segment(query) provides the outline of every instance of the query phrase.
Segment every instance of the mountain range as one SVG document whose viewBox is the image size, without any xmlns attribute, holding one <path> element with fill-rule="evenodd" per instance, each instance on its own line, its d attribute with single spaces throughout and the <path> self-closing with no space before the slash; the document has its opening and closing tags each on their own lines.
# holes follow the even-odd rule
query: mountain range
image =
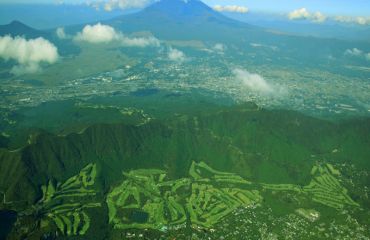
<svg viewBox="0 0 370 240">
<path fill-rule="evenodd" d="M 197 0 L 181 1 L 183 0 L 163 0 L 157 2 L 138 12 L 130 14 L 125 14 L 109 20 L 100 21 L 104 24 L 111 25 L 116 29 L 125 33 L 145 32 L 149 32 L 161 40 L 197 40 L 211 42 L 221 42 L 243 46 L 253 43 L 283 47 L 289 45 L 291 50 L 298 51 L 301 53 L 316 55 L 317 45 L 325 46 L 326 49 L 332 49 L 343 52 L 346 49 L 353 48 L 354 43 L 359 48 L 366 49 L 366 42 L 351 42 L 332 39 L 323 39 L 308 37 L 296 36 L 268 28 L 257 27 L 244 22 L 232 19 L 220 13 L 215 11 L 201 1 Z M 0 26 L 0 35 L 23 35 L 29 38 L 34 38 L 40 36 L 50 40 L 58 46 L 63 54 L 70 54 L 79 53 L 78 47 L 74 46 L 71 41 L 59 40 L 55 33 L 55 29 L 40 31 L 27 26 L 19 21 L 14 21 L 9 24 Z M 86 24 L 77 24 L 65 27 L 66 32 L 70 34 L 77 34 Z"/>
<path fill-rule="evenodd" d="M 31 137 L 27 146 L 15 151 L 0 149 L 0 190 L 6 194 L 6 201 L 24 201 L 30 204 L 40 198 L 40 186 L 51 179 L 60 182 L 76 174 L 81 168 L 89 163 L 98 164 L 100 184 L 107 190 L 109 186 L 119 179 L 122 171 L 131 169 L 144 168 L 166 168 L 171 177 L 178 178 L 185 174 L 192 161 L 204 161 L 211 166 L 239 174 L 245 178 L 274 183 L 294 182 L 305 183 L 309 177 L 309 171 L 315 161 L 322 159 L 339 162 L 350 161 L 368 169 L 367 161 L 370 156 L 370 150 L 366 147 L 370 142 L 369 134 L 370 124 L 368 120 L 337 124 L 311 118 L 292 112 L 259 110 L 251 105 L 236 107 L 194 116 L 190 115 L 161 121 L 156 120 L 141 126 L 118 124 L 99 124 L 88 127 L 84 132 L 61 136 L 45 133 Z M 274 169 L 275 175 L 270 175 L 268 169 Z M 306 171 L 307 175 L 301 173 Z M 336 153 L 331 152 L 336 149 Z"/>
<path fill-rule="evenodd" d="M 29 25 L 41 29 L 50 29 L 61 26 L 66 26 L 99 21 L 105 21 L 120 16 L 138 12 L 138 9 L 127 10 L 101 11 L 97 11 L 92 7 L 87 5 L 53 4 L 39 4 L 35 5 L 25 4 L 2 4 L 0 11 L 0 22 L 5 23 L 16 19 Z M 358 26 L 347 24 L 342 24 L 332 21 L 328 21 L 320 24 L 307 21 L 290 21 L 285 15 L 279 14 L 272 14 L 252 11 L 247 14 L 233 13 L 222 13 L 222 15 L 242 22 L 268 29 L 275 30 L 293 35 L 310 36 L 321 38 L 334 38 L 350 40 L 355 40 L 368 41 L 370 33 L 368 26 Z M 174 5 L 176 1 L 169 1 L 170 4 Z M 35 18 L 33 14 L 35 14 L 39 17 Z M 192 3 L 188 1 L 188 6 Z M 175 13 L 179 15 L 183 13 Z"/>
</svg>

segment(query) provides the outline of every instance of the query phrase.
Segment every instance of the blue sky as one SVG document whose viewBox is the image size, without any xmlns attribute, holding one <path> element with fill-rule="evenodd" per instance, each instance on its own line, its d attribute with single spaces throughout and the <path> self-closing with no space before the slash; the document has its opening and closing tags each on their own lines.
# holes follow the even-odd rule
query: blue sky
<svg viewBox="0 0 370 240">
<path fill-rule="evenodd" d="M 202 0 L 207 4 L 211 6 L 217 5 L 237 5 L 249 7 L 250 11 L 261 12 L 269 12 L 286 13 L 296 9 L 304 7 L 311 11 L 320 11 L 323 13 L 331 15 L 341 15 L 364 16 L 370 16 L 370 0 Z M 16 2 L 37 3 L 54 3 L 58 0 L 0 0 L 0 3 L 12 3 Z M 77 3 L 85 1 L 83 0 L 64 0 L 64 2 L 69 3 Z"/>
<path fill-rule="evenodd" d="M 248 7 L 252 11 L 284 12 L 288 12 L 296 9 L 304 7 L 312 11 L 320 11 L 327 14 L 340 15 L 357 15 L 370 16 L 370 0 L 205 0 L 205 2 L 210 5 L 220 4 L 223 5 L 242 5 Z"/>
</svg>

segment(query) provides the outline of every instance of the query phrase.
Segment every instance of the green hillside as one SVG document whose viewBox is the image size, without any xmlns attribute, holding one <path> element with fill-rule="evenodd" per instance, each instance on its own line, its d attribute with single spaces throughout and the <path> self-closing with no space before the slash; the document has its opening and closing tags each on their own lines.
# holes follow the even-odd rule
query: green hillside
<svg viewBox="0 0 370 240">
<path fill-rule="evenodd" d="M 252 180 L 270 183 L 288 183 L 307 184 L 310 178 L 309 174 L 313 164 L 319 160 L 337 163 L 351 163 L 360 168 L 369 170 L 368 160 L 370 156 L 370 138 L 368 134 L 370 126 L 369 120 L 358 120 L 354 122 L 333 123 L 308 117 L 290 111 L 268 111 L 249 106 L 239 106 L 203 114 L 178 116 L 165 120 L 154 120 L 148 123 L 135 126 L 122 124 L 100 124 L 89 127 L 82 132 L 61 136 L 45 133 L 41 133 L 28 145 L 21 149 L 13 151 L 1 149 L 0 190 L 6 193 L 6 201 L 32 204 L 41 196 L 40 185 L 45 184 L 50 180 L 63 181 L 79 172 L 81 168 L 90 163 L 96 163 L 104 177 L 100 179 L 103 189 L 108 190 L 111 185 L 120 179 L 121 172 L 139 168 L 165 168 L 171 178 L 180 178 L 186 175 L 192 161 L 203 161 L 215 168 L 235 173 Z"/>
<path fill-rule="evenodd" d="M 268 111 L 247 107 L 237 107 L 203 115 L 185 116 L 159 121 L 155 121 L 139 126 L 119 124 L 106 125 L 102 124 L 93 126 L 80 133 L 71 134 L 64 137 L 50 134 L 41 134 L 29 145 L 18 151 L 1 150 L 1 186 L 8 194 L 9 200 L 13 196 L 19 199 L 16 185 L 22 182 L 11 179 L 12 184 L 9 183 L 10 165 L 13 169 L 15 178 L 19 172 L 20 178 L 32 180 L 26 183 L 37 186 L 52 177 L 58 180 L 65 179 L 89 162 L 96 162 L 105 171 L 113 170 L 105 181 L 114 181 L 121 171 L 136 168 L 166 166 L 173 177 L 183 176 L 193 160 L 203 160 L 215 167 L 238 173 L 244 176 L 265 181 L 293 181 L 303 182 L 308 179 L 300 172 L 310 169 L 313 162 L 319 159 L 344 162 L 348 160 L 368 169 L 367 160 L 370 154 L 368 147 L 370 140 L 366 133 L 369 129 L 369 120 L 354 123 L 332 123 L 307 117 L 293 112 L 281 111 Z M 36 199 L 26 195 L 37 196 L 35 190 L 29 189 L 28 194 L 22 193 L 24 200 L 32 201 Z M 281 176 L 264 176 L 267 168 L 277 168 L 277 173 Z M 331 152 L 337 148 L 336 154 Z"/>
</svg>

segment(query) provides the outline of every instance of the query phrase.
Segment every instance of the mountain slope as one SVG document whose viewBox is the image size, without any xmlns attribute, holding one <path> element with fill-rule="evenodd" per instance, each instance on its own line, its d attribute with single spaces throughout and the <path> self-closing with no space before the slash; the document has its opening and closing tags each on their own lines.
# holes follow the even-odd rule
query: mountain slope
<svg viewBox="0 0 370 240">
<path fill-rule="evenodd" d="M 234 34 L 240 33 L 240 31 L 247 32 L 253 32 L 259 28 L 231 19 L 215 11 L 199 0 L 191 0 L 187 1 L 177 0 L 163 0 L 153 4 L 145 9 L 135 14 L 121 16 L 105 23 L 111 25 L 120 30 L 125 32 L 150 31 L 156 36 L 161 39 L 172 39 L 191 40 L 195 39 L 220 41 L 224 39 L 237 41 L 238 37 Z"/>
<path fill-rule="evenodd" d="M 16 19 L 37 29 L 50 29 L 62 26 L 77 24 L 83 24 L 83 23 L 101 20 L 106 20 L 122 14 L 122 10 L 117 10 L 109 12 L 105 11 L 95 11 L 97 10 L 86 4 L 38 4 L 34 3 L 30 4 L 11 4 L 10 0 L 8 4 L 2 3 L 0 10 L 0 22 L 5 23 L 10 22 Z"/>
<path fill-rule="evenodd" d="M 367 161 L 370 156 L 368 146 L 370 139 L 365 133 L 369 131 L 370 122 L 366 121 L 339 125 L 306 117 L 296 113 L 281 111 L 259 111 L 250 108 L 243 107 L 197 116 L 185 116 L 162 122 L 155 121 L 139 126 L 131 126 L 122 124 L 98 125 L 90 127 L 80 134 L 73 134 L 63 137 L 46 134 L 39 135 L 34 142 L 18 152 L 0 151 L 0 191 L 5 192 L 7 201 L 24 201 L 32 203 L 41 196 L 39 186 L 47 183 L 49 179 L 61 182 L 78 173 L 80 169 L 90 163 L 97 163 L 99 171 L 99 181 L 105 191 L 119 179 L 123 170 L 143 168 L 165 168 L 170 176 L 175 179 L 184 176 L 193 161 L 204 161 L 212 167 L 236 173 L 246 178 L 263 182 L 284 183 L 291 182 L 306 183 L 312 165 L 319 160 L 327 160 L 341 162 L 350 161 L 361 167 L 369 168 Z M 338 153 L 332 154 L 333 149 L 338 149 Z M 276 174 L 269 174 L 272 169 Z"/>
<path fill-rule="evenodd" d="M 63 56 L 68 55 L 76 55 L 81 52 L 80 48 L 74 44 L 71 40 L 59 39 L 54 31 L 43 31 L 35 29 L 19 21 L 15 20 L 10 23 L 5 25 L 0 25 L 0 37 L 8 35 L 12 37 L 23 37 L 27 39 L 33 39 L 41 37 L 48 40 L 54 44 L 58 49 L 59 54 Z"/>
<path fill-rule="evenodd" d="M 13 37 L 18 36 L 23 36 L 27 38 L 47 37 L 48 35 L 47 33 L 33 28 L 26 25 L 18 21 L 15 20 L 10 23 L 5 25 L 0 25 L 0 36 L 9 35 Z"/>
<path fill-rule="evenodd" d="M 239 22 L 231 19 L 215 11 L 201 1 L 199 0 L 190 0 L 186 1 L 180 0 L 162 0 L 148 7 L 141 12 L 140 15 L 145 15 L 149 17 L 153 18 L 157 17 L 162 18 L 168 21 L 181 22 L 194 22 L 211 21 L 215 21 L 226 24 L 226 23 L 235 24 Z"/>
</svg>

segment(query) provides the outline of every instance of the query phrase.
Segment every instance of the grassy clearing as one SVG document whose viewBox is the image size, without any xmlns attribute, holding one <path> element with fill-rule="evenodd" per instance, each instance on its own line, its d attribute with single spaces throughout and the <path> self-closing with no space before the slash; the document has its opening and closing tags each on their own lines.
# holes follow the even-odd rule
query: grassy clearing
<svg viewBox="0 0 370 240">
<path fill-rule="evenodd" d="M 306 186 L 302 187 L 291 184 L 261 184 L 262 188 L 275 191 L 290 191 L 298 193 L 302 193 L 308 195 L 313 201 L 324 205 L 330 207 L 338 209 L 342 209 L 346 206 L 352 206 L 359 207 L 359 205 L 351 199 L 347 193 L 348 191 L 343 187 L 341 185 L 337 177 L 340 176 L 340 172 L 334 168 L 331 164 L 314 165 L 311 171 L 313 178 L 310 183 Z"/>
<path fill-rule="evenodd" d="M 313 201 L 317 202 L 330 207 L 338 209 L 342 209 L 346 206 L 352 206 L 359 207 L 359 205 L 350 198 L 347 193 L 348 191 L 343 187 L 341 185 L 339 181 L 335 176 L 339 176 L 341 173 L 330 164 L 316 166 L 317 171 L 312 171 L 314 179 L 309 184 L 303 188 L 303 192 L 311 195 Z"/>
<path fill-rule="evenodd" d="M 165 171 L 153 169 L 144 169 L 136 170 L 123 174 L 126 178 L 121 184 L 113 189 L 107 196 L 107 203 L 109 210 L 109 219 L 116 229 L 139 228 L 143 229 L 148 228 L 160 230 L 163 226 L 183 224 L 187 221 L 188 214 L 193 225 L 205 227 L 210 227 L 239 207 L 246 206 L 261 201 L 262 198 L 257 191 L 249 191 L 237 188 L 223 188 L 218 185 L 249 185 L 250 183 L 239 176 L 229 173 L 217 171 L 213 169 L 203 162 L 192 164 L 189 173 L 190 177 L 176 180 L 167 180 Z M 144 222 L 138 223 L 129 216 L 133 211 L 144 210 L 148 217 Z M 183 199 L 177 195 L 181 192 L 190 197 Z"/>
<path fill-rule="evenodd" d="M 127 229 L 132 228 L 160 230 L 164 227 L 186 223 L 189 219 L 193 227 L 210 228 L 239 207 L 247 207 L 254 204 L 261 203 L 263 199 L 259 191 L 251 188 L 250 182 L 235 174 L 222 172 L 213 169 L 204 162 L 197 163 L 193 162 L 189 170 L 189 177 L 176 180 L 168 180 L 165 171 L 154 169 L 144 169 L 136 170 L 123 174 L 126 179 L 108 194 L 107 203 L 109 210 L 109 218 L 115 229 Z M 313 178 L 309 185 L 303 187 L 292 184 L 259 184 L 262 189 L 277 192 L 291 192 L 308 196 L 313 201 L 332 208 L 341 209 L 346 206 L 359 206 L 347 194 L 347 190 L 341 186 L 340 181 L 335 177 L 341 174 L 331 165 L 318 165 L 312 167 Z M 314 210 L 307 210 L 299 208 L 296 213 L 310 220 L 314 221 L 319 217 L 319 213 Z M 148 217 L 141 222 L 136 220 L 131 216 L 143 210 Z"/>
<path fill-rule="evenodd" d="M 35 211 L 44 212 L 44 217 L 40 220 L 44 222 L 52 221 L 60 232 L 64 235 L 68 236 L 77 235 L 84 235 L 90 227 L 90 219 L 84 209 L 100 207 L 100 203 L 91 202 L 91 198 L 95 196 L 96 192 L 93 187 L 94 186 L 97 173 L 96 164 L 90 164 L 81 170 L 79 174 L 70 178 L 63 183 L 59 183 L 55 184 L 50 180 L 47 185 L 41 187 L 43 194 L 42 198 L 34 207 Z"/>
</svg>

